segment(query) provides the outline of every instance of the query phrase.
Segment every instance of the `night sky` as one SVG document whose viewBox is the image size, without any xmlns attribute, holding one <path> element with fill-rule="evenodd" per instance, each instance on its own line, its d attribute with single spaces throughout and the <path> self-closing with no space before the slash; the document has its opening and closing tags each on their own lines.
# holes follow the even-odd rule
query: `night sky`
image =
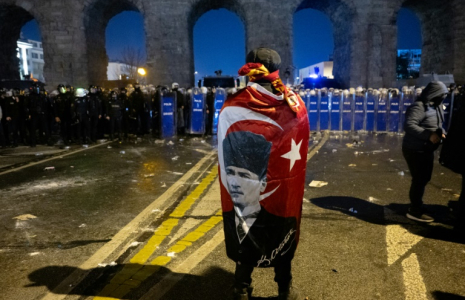
<svg viewBox="0 0 465 300">
<path fill-rule="evenodd" d="M 198 77 L 209 75 L 214 75 L 214 71 L 221 69 L 224 75 L 236 75 L 239 68 L 243 65 L 245 58 L 245 37 L 244 26 L 237 15 L 225 9 L 208 11 L 198 20 L 194 27 L 194 49 L 195 69 L 198 73 Z M 306 9 L 296 13 L 294 17 L 294 65 L 299 69 L 326 60 L 333 51 L 334 45 L 332 31 L 332 25 L 328 18 L 321 12 L 310 9 Z M 145 56 L 145 40 L 142 14 L 128 11 L 120 14 L 111 19 L 106 30 L 106 48 L 110 60 L 118 60 L 123 49 L 129 47 L 141 50 Z M 420 22 L 413 12 L 407 9 L 402 9 L 398 15 L 398 49 L 420 49 L 422 44 Z M 41 36 L 37 22 L 33 20 L 26 24 L 22 30 L 25 38 L 41 40 Z"/>
</svg>

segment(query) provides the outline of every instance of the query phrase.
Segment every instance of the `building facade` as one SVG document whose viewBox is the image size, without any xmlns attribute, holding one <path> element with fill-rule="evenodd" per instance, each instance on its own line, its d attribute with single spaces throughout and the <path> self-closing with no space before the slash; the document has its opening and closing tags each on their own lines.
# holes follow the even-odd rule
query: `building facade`
<svg viewBox="0 0 465 300">
<path fill-rule="evenodd" d="M 45 82 L 44 71 L 44 54 L 41 41 L 38 41 L 26 39 L 21 39 L 17 41 L 17 56 L 19 60 L 19 71 L 21 80 L 28 78 L 35 78 L 42 82 Z"/>
</svg>

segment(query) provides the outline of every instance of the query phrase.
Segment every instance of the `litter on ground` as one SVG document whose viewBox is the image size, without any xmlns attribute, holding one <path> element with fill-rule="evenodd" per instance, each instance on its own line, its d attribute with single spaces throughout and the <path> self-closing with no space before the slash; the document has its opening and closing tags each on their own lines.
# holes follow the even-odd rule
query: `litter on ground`
<svg viewBox="0 0 465 300">
<path fill-rule="evenodd" d="M 51 166 L 53 167 L 46 167 L 45 166 L 44 171 L 48 171 L 55 170 L 55 167 Z"/>
<path fill-rule="evenodd" d="M 356 164 L 349 164 L 349 167 L 356 167 Z"/>
<path fill-rule="evenodd" d="M 23 214 L 25 215 L 21 215 L 13 218 L 13 219 L 22 220 L 20 221 L 25 221 L 30 219 L 34 219 L 38 217 L 35 216 L 30 214 Z"/>
<path fill-rule="evenodd" d="M 152 174 L 148 174 L 144 175 L 145 178 L 154 177 L 155 176 L 154 173 L 150 173 Z"/>
<path fill-rule="evenodd" d="M 173 159 L 171 160 L 175 161 L 179 159 L 179 156 L 176 156 L 171 158 Z"/>
<path fill-rule="evenodd" d="M 315 187 L 317 188 L 322 187 L 328 185 L 328 182 L 320 181 L 314 181 L 316 180 L 312 181 L 309 185 L 311 187 Z"/>
</svg>

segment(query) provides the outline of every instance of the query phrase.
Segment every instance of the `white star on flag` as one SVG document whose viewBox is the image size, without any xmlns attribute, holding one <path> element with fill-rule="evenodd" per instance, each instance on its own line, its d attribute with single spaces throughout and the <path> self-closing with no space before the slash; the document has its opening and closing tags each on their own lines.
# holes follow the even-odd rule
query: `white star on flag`
<svg viewBox="0 0 465 300">
<path fill-rule="evenodd" d="M 290 171 L 291 171 L 296 161 L 301 159 L 300 150 L 300 148 L 302 143 L 302 139 L 299 144 L 296 144 L 295 140 L 293 139 L 292 138 L 291 147 L 291 151 L 281 156 L 282 157 L 290 160 Z"/>
</svg>

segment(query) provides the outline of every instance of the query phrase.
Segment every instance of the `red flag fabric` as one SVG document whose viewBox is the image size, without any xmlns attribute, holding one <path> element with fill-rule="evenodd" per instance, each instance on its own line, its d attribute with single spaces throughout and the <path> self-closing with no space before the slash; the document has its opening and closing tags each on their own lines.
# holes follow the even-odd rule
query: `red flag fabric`
<svg viewBox="0 0 465 300">
<path fill-rule="evenodd" d="M 246 88 L 229 97 L 222 109 L 219 117 L 218 134 L 218 149 L 221 198 L 227 254 L 234 261 L 258 267 L 271 267 L 284 260 L 292 260 L 298 242 L 304 187 L 309 135 L 309 123 L 304 103 L 299 96 L 289 91 L 286 97 L 293 98 L 291 102 L 284 100 L 284 95 L 274 95 L 256 83 L 251 82 Z M 296 107 L 290 108 L 290 102 Z"/>
</svg>

